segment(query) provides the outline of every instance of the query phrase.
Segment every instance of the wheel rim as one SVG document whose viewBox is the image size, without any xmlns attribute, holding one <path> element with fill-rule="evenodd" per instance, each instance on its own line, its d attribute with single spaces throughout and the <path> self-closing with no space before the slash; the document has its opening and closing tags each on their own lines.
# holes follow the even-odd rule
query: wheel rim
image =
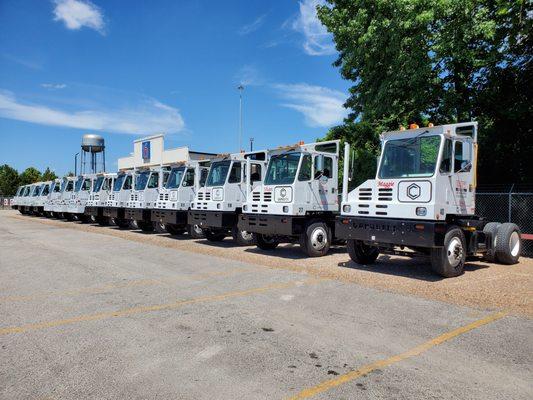
<svg viewBox="0 0 533 400">
<path fill-rule="evenodd" d="M 327 237 L 327 233 L 325 229 L 321 227 L 319 227 L 314 229 L 311 235 L 310 241 L 312 246 L 315 250 L 322 250 L 326 247 L 328 242 Z"/>
<path fill-rule="evenodd" d="M 203 230 L 201 228 L 198 224 L 194 224 L 196 225 L 193 225 L 193 230 L 196 234 L 201 235 L 203 234 Z"/>
<path fill-rule="evenodd" d="M 462 260 L 463 254 L 463 247 L 462 243 L 460 239 L 454 236 L 450 242 L 447 249 L 447 256 L 449 264 L 453 267 L 457 267 Z"/>
<path fill-rule="evenodd" d="M 251 241 L 253 238 L 253 234 L 250 232 L 242 230 L 243 231 L 240 231 L 241 238 L 246 241 Z"/>
<path fill-rule="evenodd" d="M 520 238 L 518 232 L 514 231 L 511 235 L 509 241 L 509 246 L 510 252 L 513 257 L 515 257 L 519 254 L 520 246 Z"/>
<path fill-rule="evenodd" d="M 156 226 L 159 231 L 164 231 L 166 228 L 164 224 L 160 222 L 158 222 L 157 221 Z"/>
</svg>

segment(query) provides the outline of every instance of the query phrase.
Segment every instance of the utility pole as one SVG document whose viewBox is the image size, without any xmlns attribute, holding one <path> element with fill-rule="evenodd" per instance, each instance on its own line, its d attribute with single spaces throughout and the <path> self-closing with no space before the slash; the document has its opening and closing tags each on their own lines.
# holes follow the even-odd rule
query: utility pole
<svg viewBox="0 0 533 400">
<path fill-rule="evenodd" d="M 74 175 L 77 176 L 77 158 L 80 153 L 78 153 L 80 152 L 76 153 L 74 159 L 75 157 L 75 164 Z M 81 170 L 81 166 L 80 164 L 80 168 Z"/>
<path fill-rule="evenodd" d="M 238 151 L 239 153 L 242 149 L 242 140 L 243 120 L 243 95 L 244 87 L 241 83 L 237 88 L 239 91 L 239 107 L 240 111 L 239 132 L 239 147 Z"/>
</svg>

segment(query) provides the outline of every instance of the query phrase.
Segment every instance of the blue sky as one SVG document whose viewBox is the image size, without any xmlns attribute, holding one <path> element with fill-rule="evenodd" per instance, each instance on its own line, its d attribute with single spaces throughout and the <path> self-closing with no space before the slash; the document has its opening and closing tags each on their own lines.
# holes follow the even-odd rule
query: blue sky
<svg viewBox="0 0 533 400">
<path fill-rule="evenodd" d="M 73 169 L 73 155 L 78 151 L 82 133 L 100 133 L 106 138 L 108 170 L 116 169 L 116 159 L 131 153 L 134 139 L 156 133 L 166 133 L 166 148 L 188 145 L 193 150 L 215 152 L 232 152 L 238 149 L 239 100 L 237 86 L 244 83 L 244 143 L 248 149 L 248 137 L 255 137 L 254 148 L 268 148 L 321 137 L 332 126 L 341 122 L 346 112 L 342 106 L 347 94 L 348 82 L 342 80 L 337 69 L 331 66 L 337 55 L 330 37 L 316 19 L 314 10 L 317 0 L 233 1 L 192 0 L 188 1 L 55 0 L 1 0 L 0 5 L 0 164 L 7 163 L 20 170 L 30 165 L 42 169 L 49 166 L 60 175 Z"/>
</svg>

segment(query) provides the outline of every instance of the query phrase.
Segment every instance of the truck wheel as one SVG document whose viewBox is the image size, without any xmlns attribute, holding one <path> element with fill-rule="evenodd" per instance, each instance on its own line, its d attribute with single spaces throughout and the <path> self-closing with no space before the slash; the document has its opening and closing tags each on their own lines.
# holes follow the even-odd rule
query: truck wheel
<svg viewBox="0 0 533 400">
<path fill-rule="evenodd" d="M 171 224 L 165 224 L 165 228 L 168 233 L 174 236 L 182 235 L 184 233 L 184 229 L 181 227 L 177 225 Z"/>
<path fill-rule="evenodd" d="M 154 227 L 152 223 L 139 220 L 136 221 L 138 227 L 144 232 L 150 232 L 154 231 Z"/>
<path fill-rule="evenodd" d="M 131 226 L 129 221 L 128 220 L 115 218 L 114 221 L 115 225 L 116 225 L 120 228 L 125 229 L 130 227 Z"/>
<path fill-rule="evenodd" d="M 205 237 L 203 230 L 197 225 L 196 224 L 194 225 L 187 225 L 187 229 L 189 236 L 193 239 L 200 239 Z"/>
<path fill-rule="evenodd" d="M 253 233 L 247 231 L 241 230 L 236 226 L 234 226 L 232 230 L 232 236 L 235 243 L 240 246 L 249 246 L 253 244 L 255 240 L 254 235 Z"/>
<path fill-rule="evenodd" d="M 110 219 L 111 218 L 102 216 L 97 219 L 98 224 L 101 226 L 106 226 L 110 224 Z"/>
<path fill-rule="evenodd" d="M 521 237 L 521 233 L 519 228 L 516 224 L 510 223 L 504 223 L 498 227 L 496 235 L 495 252 L 496 258 L 500 263 L 509 265 L 517 263 L 520 257 L 522 248 Z"/>
<path fill-rule="evenodd" d="M 219 242 L 223 240 L 226 236 L 226 234 L 209 230 L 206 230 L 205 232 L 205 236 L 208 241 L 215 242 Z"/>
<path fill-rule="evenodd" d="M 263 250 L 272 250 L 276 248 L 279 244 L 279 242 L 275 237 L 261 234 L 255 234 L 256 243 L 257 247 L 258 247 Z"/>
<path fill-rule="evenodd" d="M 315 222 L 308 225 L 304 234 L 300 235 L 300 245 L 305 254 L 306 254 L 310 257 L 318 257 L 326 255 L 330 248 L 332 237 L 331 231 L 327 224 L 320 222 Z"/>
<path fill-rule="evenodd" d="M 158 233 L 162 233 L 167 232 L 165 224 L 164 224 L 160 222 L 153 222 L 152 224 L 155 232 Z"/>
<path fill-rule="evenodd" d="M 347 240 L 347 250 L 349 255 L 352 260 L 358 264 L 364 265 L 371 264 L 376 260 L 379 255 L 379 248 L 372 246 L 367 245 L 363 242 L 358 240 Z"/>
<path fill-rule="evenodd" d="M 495 253 L 496 235 L 498 228 L 501 224 L 497 222 L 489 222 L 484 227 L 483 231 L 484 235 L 485 233 L 487 250 L 484 257 L 487 261 L 491 262 L 495 262 L 496 258 Z"/>
<path fill-rule="evenodd" d="M 466 242 L 464 234 L 460 228 L 453 226 L 448 229 L 444 239 L 444 246 L 442 247 L 431 249 L 431 262 L 433 271 L 444 277 L 455 277 L 461 275 L 463 272 L 466 255 Z"/>
</svg>

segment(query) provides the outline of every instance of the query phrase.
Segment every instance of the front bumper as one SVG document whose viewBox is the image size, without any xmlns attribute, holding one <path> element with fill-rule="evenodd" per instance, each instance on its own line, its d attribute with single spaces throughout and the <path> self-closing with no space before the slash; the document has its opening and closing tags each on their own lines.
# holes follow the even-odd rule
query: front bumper
<svg viewBox="0 0 533 400">
<path fill-rule="evenodd" d="M 391 245 L 417 247 L 438 247 L 443 246 L 446 229 L 446 222 L 394 219 L 338 216 L 336 220 L 336 237 L 340 239 L 359 240 L 371 243 L 378 244 L 382 243 Z"/>
<path fill-rule="evenodd" d="M 123 208 L 113 207 L 104 207 L 103 212 L 103 216 L 111 218 L 124 219 L 124 210 Z"/>
<path fill-rule="evenodd" d="M 151 210 L 147 209 L 133 208 L 127 208 L 125 209 L 124 210 L 124 218 L 128 220 L 143 221 L 151 222 Z"/>
<path fill-rule="evenodd" d="M 203 228 L 207 229 L 211 228 L 220 229 L 232 229 L 237 223 L 237 213 L 228 211 L 224 212 L 220 211 L 200 210 L 190 210 L 188 213 L 188 225 L 197 225 Z"/>
<path fill-rule="evenodd" d="M 183 225 L 183 226 L 187 225 L 188 219 L 188 212 L 183 210 L 156 209 L 152 209 L 150 218 L 152 222 L 159 222 L 165 224 L 179 225 Z"/>
<path fill-rule="evenodd" d="M 238 226 L 240 230 L 271 236 L 275 235 L 282 236 L 288 236 L 299 235 L 303 232 L 303 228 L 305 225 L 305 217 L 299 217 L 284 215 L 275 215 L 253 214 L 240 214 L 238 220 Z"/>
</svg>

